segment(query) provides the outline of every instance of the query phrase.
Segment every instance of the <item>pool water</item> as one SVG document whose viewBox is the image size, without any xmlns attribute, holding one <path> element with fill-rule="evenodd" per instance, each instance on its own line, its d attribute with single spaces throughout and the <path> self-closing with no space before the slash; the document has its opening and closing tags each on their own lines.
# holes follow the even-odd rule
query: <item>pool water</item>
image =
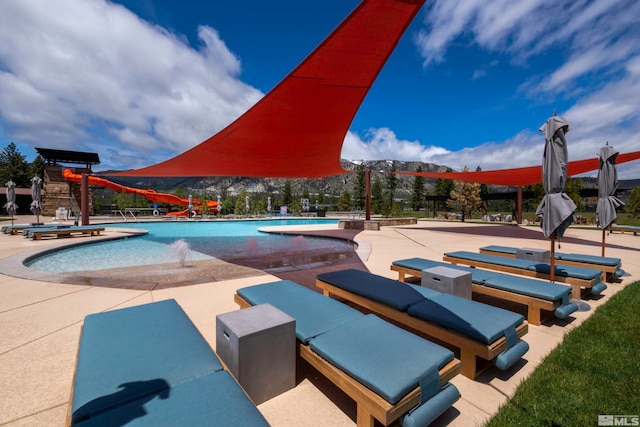
<svg viewBox="0 0 640 427">
<path fill-rule="evenodd" d="M 352 256 L 355 252 L 353 242 L 337 239 L 275 234 L 261 232 L 258 228 L 283 225 L 332 224 L 338 221 L 329 219 L 277 219 L 279 220 L 197 221 L 116 224 L 112 227 L 146 229 L 149 234 L 128 238 L 80 245 L 52 252 L 30 259 L 26 264 L 29 268 L 56 273 L 65 273 L 180 262 L 181 250 L 176 242 L 184 239 L 189 245 L 184 261 L 194 261 L 215 258 L 245 266 L 267 270 L 320 263 Z"/>
</svg>

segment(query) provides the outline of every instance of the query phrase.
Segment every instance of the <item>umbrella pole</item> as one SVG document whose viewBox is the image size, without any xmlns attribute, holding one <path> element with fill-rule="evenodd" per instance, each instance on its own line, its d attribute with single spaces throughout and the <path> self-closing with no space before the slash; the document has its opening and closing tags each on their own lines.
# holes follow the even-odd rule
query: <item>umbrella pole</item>
<svg viewBox="0 0 640 427">
<path fill-rule="evenodd" d="M 605 255 L 605 229 L 602 229 L 602 257 L 606 256 Z"/>
<path fill-rule="evenodd" d="M 555 281 L 555 245 L 556 235 L 554 232 L 550 237 L 551 241 L 551 245 L 550 264 L 550 281 L 553 282 Z"/>
</svg>

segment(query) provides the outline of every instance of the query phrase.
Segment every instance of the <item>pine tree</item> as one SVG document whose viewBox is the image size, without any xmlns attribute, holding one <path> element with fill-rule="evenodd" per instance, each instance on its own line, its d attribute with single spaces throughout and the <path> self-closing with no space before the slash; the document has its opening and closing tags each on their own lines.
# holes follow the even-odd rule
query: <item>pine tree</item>
<svg viewBox="0 0 640 427">
<path fill-rule="evenodd" d="M 384 201 L 383 194 L 383 187 L 382 183 L 378 177 L 376 177 L 371 187 L 371 205 L 372 211 L 379 214 L 383 212 Z"/>
<path fill-rule="evenodd" d="M 360 210 L 364 209 L 364 207 L 366 200 L 366 172 L 363 164 L 357 165 L 357 174 L 356 179 L 354 183 L 353 195 L 355 208 Z"/>
<path fill-rule="evenodd" d="M 30 181 L 33 176 L 29 176 L 29 164 L 26 160 L 26 157 L 20 153 L 15 144 L 12 141 L 0 154 L 0 185 L 4 186 L 9 180 L 13 180 L 17 187 L 22 187 L 24 188 L 32 186 Z"/>
<path fill-rule="evenodd" d="M 424 206 L 426 193 L 425 186 L 425 178 L 421 176 L 415 176 L 413 184 L 413 188 L 411 202 L 413 210 L 417 211 Z M 419 173 L 422 172 L 421 166 L 419 165 L 415 171 Z"/>
</svg>

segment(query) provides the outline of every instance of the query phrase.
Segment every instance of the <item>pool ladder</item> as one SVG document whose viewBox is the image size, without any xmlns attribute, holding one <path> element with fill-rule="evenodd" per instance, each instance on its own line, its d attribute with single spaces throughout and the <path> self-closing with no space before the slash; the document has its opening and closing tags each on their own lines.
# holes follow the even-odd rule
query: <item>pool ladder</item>
<svg viewBox="0 0 640 427">
<path fill-rule="evenodd" d="M 116 214 L 119 214 L 124 220 L 124 222 L 128 222 L 126 214 L 128 213 L 131 216 L 135 222 L 139 222 L 137 218 L 134 213 L 130 210 L 129 209 L 125 209 L 125 212 L 118 210 L 117 209 Z"/>
</svg>

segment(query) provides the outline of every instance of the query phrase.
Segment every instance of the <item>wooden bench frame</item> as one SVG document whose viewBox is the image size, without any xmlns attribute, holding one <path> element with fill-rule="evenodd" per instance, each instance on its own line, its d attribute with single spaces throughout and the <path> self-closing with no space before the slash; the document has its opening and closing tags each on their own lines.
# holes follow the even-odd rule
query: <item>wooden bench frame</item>
<svg viewBox="0 0 640 427">
<path fill-rule="evenodd" d="M 489 296 L 504 300 L 522 304 L 527 306 L 527 323 L 533 325 L 540 325 L 543 319 L 542 311 L 551 312 L 561 305 L 561 301 L 550 301 L 516 293 L 502 290 L 478 284 L 472 283 L 472 292 Z M 411 269 L 407 267 L 392 265 L 390 270 L 398 272 L 399 276 L 398 280 L 403 283 L 407 275 L 421 278 L 421 270 Z M 552 316 L 548 315 L 545 318 Z"/>
<path fill-rule="evenodd" d="M 95 227 L 97 228 L 83 229 L 64 228 L 56 229 L 51 229 L 43 231 L 33 230 L 30 231 L 31 237 L 36 240 L 41 240 L 43 236 L 56 236 L 56 238 L 65 237 L 69 237 L 73 234 L 78 234 L 95 236 L 94 235 L 100 236 L 100 233 L 106 228 L 102 227 Z"/>
<path fill-rule="evenodd" d="M 637 236 L 638 232 L 640 232 L 640 229 L 636 228 L 621 226 L 613 226 L 609 229 L 610 233 L 619 232 L 623 234 L 626 232 L 633 233 L 634 236 Z"/>
<path fill-rule="evenodd" d="M 469 266 L 473 268 L 482 268 L 490 270 L 499 271 L 517 275 L 550 280 L 550 275 L 546 273 L 542 273 L 534 270 L 527 270 L 519 268 L 466 259 L 444 255 L 443 261 L 456 265 L 460 264 Z M 582 288 L 588 290 L 599 282 L 595 279 L 583 279 L 572 277 L 560 276 L 556 274 L 554 280 L 571 286 L 573 295 L 579 298 L 582 296 Z M 599 277 L 602 281 L 604 272 Z"/>
<path fill-rule="evenodd" d="M 613 266 L 589 263 L 587 262 L 574 261 L 555 258 L 555 263 L 557 264 L 566 265 L 578 267 L 596 269 L 604 272 L 607 280 L 614 276 L 618 269 L 618 266 Z M 479 253 L 483 254 L 500 256 L 508 258 L 516 258 L 518 257 L 514 254 L 504 252 L 494 251 L 480 248 Z"/>
<path fill-rule="evenodd" d="M 418 386 L 394 405 L 363 385 L 359 382 L 312 351 L 309 345 L 298 342 L 300 356 L 352 399 L 357 403 L 357 427 L 374 427 L 376 419 L 386 427 L 398 419 L 420 403 L 420 390 Z M 454 359 L 441 368 L 439 372 L 441 386 L 447 383 L 460 372 L 460 360 Z M 252 305 L 240 295 L 234 294 L 234 301 L 242 308 L 248 308 Z"/>
<path fill-rule="evenodd" d="M 492 360 L 506 349 L 506 340 L 504 336 L 490 344 L 483 344 L 463 334 L 435 323 L 414 317 L 405 312 L 396 309 L 390 306 L 340 288 L 318 279 L 316 279 L 316 286 L 323 290 L 323 294 L 328 297 L 335 295 L 404 325 L 437 340 L 441 344 L 458 351 L 461 364 L 461 374 L 471 379 L 475 379 L 481 373 L 492 365 Z M 523 321 L 516 329 L 518 338 L 522 338 L 528 331 L 528 321 Z"/>
</svg>

